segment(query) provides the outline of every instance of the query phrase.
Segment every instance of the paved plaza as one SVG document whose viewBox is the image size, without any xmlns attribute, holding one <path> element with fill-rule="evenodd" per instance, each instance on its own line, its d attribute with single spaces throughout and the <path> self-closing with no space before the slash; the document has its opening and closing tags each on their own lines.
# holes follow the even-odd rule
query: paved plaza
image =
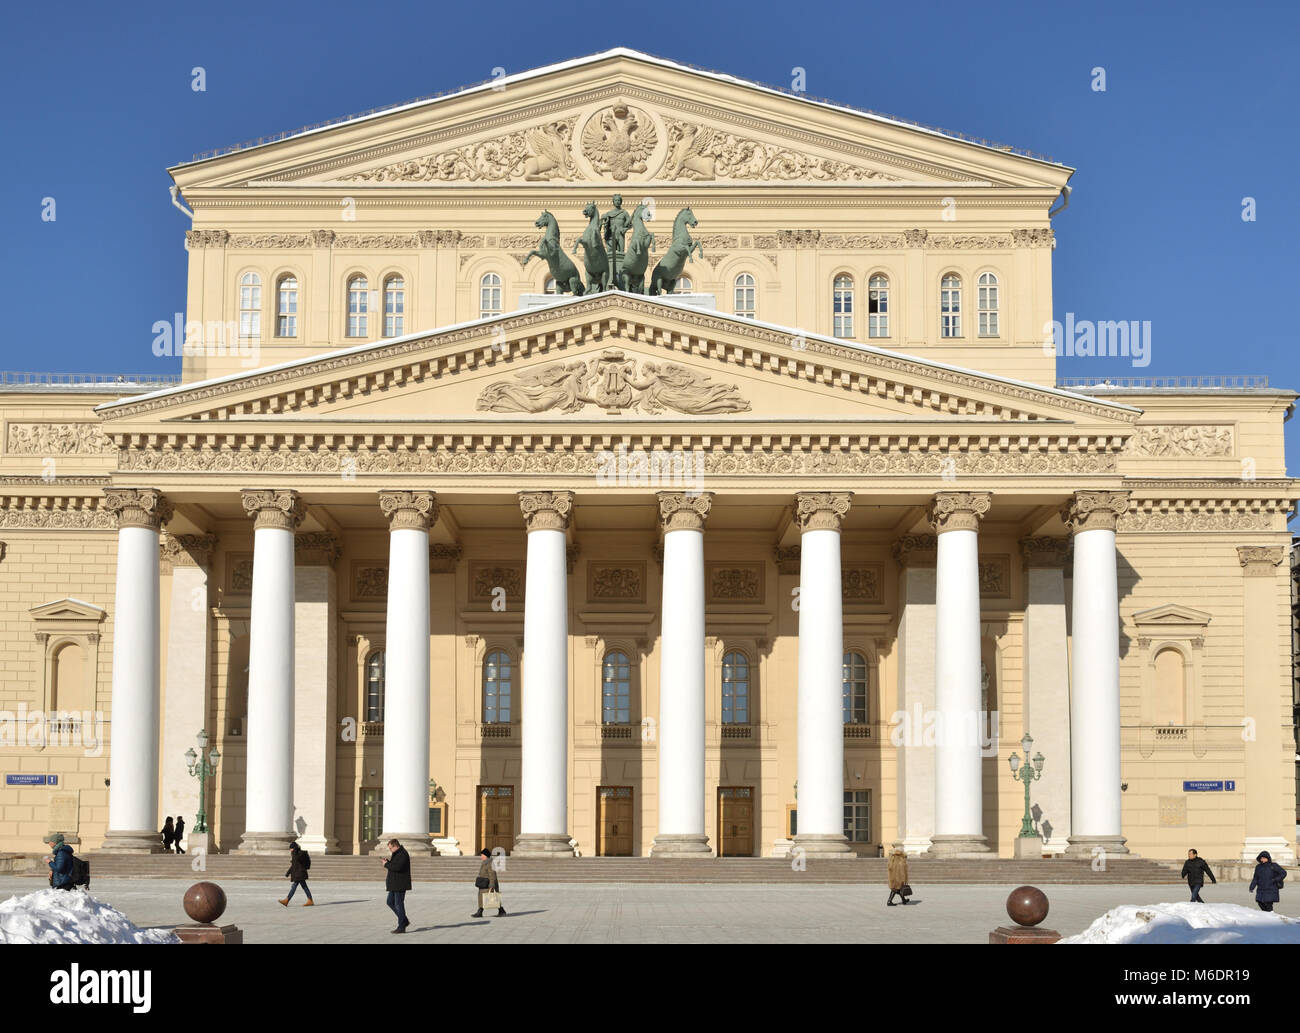
<svg viewBox="0 0 1300 1033">
<path fill-rule="evenodd" d="M 288 889 L 288 882 L 230 881 L 222 885 L 230 903 L 221 921 L 242 927 L 246 943 L 660 943 L 664 942 L 859 943 L 986 943 L 989 930 L 1006 923 L 1005 900 L 1012 886 L 970 885 L 918 886 L 914 906 L 885 908 L 887 889 L 874 885 L 859 886 L 575 884 L 503 883 L 503 897 L 508 917 L 474 919 L 475 892 L 472 886 L 419 883 L 406 899 L 412 927 L 403 938 L 390 934 L 394 922 L 380 883 L 326 882 L 312 885 L 318 906 L 303 909 L 298 895 L 287 910 L 276 902 Z M 1068 936 L 1080 932 L 1111 906 L 1187 900 L 1187 891 L 1179 886 L 1131 886 L 1108 884 L 1046 886 L 1051 910 L 1046 925 Z M 179 902 L 193 880 L 105 879 L 93 882 L 93 895 L 125 913 L 138 926 L 162 926 L 187 922 Z M 1255 906 L 1244 882 L 1209 885 L 1202 893 L 1207 901 Z M 43 879 L 0 876 L 0 900 L 44 888 Z M 1284 898 L 1279 913 L 1295 913 Z"/>
</svg>

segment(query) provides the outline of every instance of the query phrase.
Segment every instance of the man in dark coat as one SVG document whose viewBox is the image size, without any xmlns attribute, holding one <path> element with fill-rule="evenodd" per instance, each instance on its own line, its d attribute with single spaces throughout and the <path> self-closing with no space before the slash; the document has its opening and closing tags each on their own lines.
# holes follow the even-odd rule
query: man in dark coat
<svg viewBox="0 0 1300 1033">
<path fill-rule="evenodd" d="M 177 815 L 174 829 L 174 842 L 176 854 L 184 854 L 185 850 L 182 847 L 182 839 L 184 832 L 185 824 L 182 816 Z"/>
<path fill-rule="evenodd" d="M 412 888 L 409 855 L 397 839 L 391 839 L 388 843 L 390 857 L 384 863 L 387 870 L 386 885 L 388 892 L 387 905 L 394 913 L 399 921 L 392 933 L 402 934 L 411 923 L 405 912 L 404 905 L 405 893 Z"/>
<path fill-rule="evenodd" d="M 1187 879 L 1191 894 L 1191 902 L 1204 902 L 1200 896 L 1200 890 L 1204 883 L 1204 879 L 1207 875 L 1212 883 L 1218 883 L 1207 863 L 1199 857 L 1196 849 L 1189 849 L 1188 858 L 1182 868 L 1181 877 Z"/>
<path fill-rule="evenodd" d="M 309 853 L 299 847 L 298 842 L 291 842 L 290 847 L 290 866 L 284 877 L 291 879 L 291 887 L 287 897 L 279 900 L 280 905 L 287 907 L 298 887 L 301 886 L 307 898 L 303 906 L 314 906 L 314 899 L 308 884 L 309 870 L 311 862 Z"/>
<path fill-rule="evenodd" d="M 67 845 L 62 834 L 56 834 L 48 842 L 55 848 L 49 864 L 51 872 L 51 878 L 50 885 L 56 889 L 72 890 L 73 886 L 72 882 L 73 874 L 73 852 L 71 847 Z"/>
<path fill-rule="evenodd" d="M 1268 851 L 1262 851 L 1257 857 L 1257 864 L 1249 888 L 1256 891 L 1256 900 L 1261 910 L 1272 912 L 1274 903 L 1280 901 L 1280 891 L 1286 876 L 1285 869 L 1273 862 Z"/>
</svg>

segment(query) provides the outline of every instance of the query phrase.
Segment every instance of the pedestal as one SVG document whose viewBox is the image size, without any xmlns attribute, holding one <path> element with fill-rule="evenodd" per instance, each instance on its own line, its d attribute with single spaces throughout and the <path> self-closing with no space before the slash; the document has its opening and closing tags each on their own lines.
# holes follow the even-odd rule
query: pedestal
<svg viewBox="0 0 1300 1033">
<path fill-rule="evenodd" d="M 1022 836 L 1015 839 L 1015 850 L 1014 855 L 1016 859 L 1029 859 L 1038 860 L 1042 859 L 1044 848 L 1042 839 L 1037 837 L 1028 837 Z"/>
<path fill-rule="evenodd" d="M 220 926 L 202 923 L 196 923 L 177 927 L 172 930 L 183 943 L 206 944 L 243 944 L 243 931 L 234 924 Z"/>
</svg>

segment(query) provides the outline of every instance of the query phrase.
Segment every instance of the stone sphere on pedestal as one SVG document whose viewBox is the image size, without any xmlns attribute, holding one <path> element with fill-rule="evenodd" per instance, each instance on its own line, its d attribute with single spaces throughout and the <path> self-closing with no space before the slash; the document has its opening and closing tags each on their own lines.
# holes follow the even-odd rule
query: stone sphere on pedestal
<svg viewBox="0 0 1300 1033">
<path fill-rule="evenodd" d="M 1008 915 L 1016 925 L 1030 927 L 1038 925 L 1046 918 L 1049 908 L 1048 897 L 1039 889 L 1032 886 L 1021 886 L 1012 891 L 1007 899 L 1006 908 Z"/>
<path fill-rule="evenodd" d="M 209 882 L 199 882 L 190 887 L 185 893 L 183 901 L 184 910 L 190 918 L 197 922 L 212 924 L 225 912 L 227 904 L 226 895 L 219 885 Z"/>
</svg>

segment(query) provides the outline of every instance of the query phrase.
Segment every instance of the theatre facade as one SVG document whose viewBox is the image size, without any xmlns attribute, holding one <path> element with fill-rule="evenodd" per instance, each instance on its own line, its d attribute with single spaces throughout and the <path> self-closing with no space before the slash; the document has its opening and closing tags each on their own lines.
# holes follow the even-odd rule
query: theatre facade
<svg viewBox="0 0 1300 1033">
<path fill-rule="evenodd" d="M 91 849 L 150 851 L 165 815 L 185 815 L 193 849 L 279 853 L 293 837 L 315 852 L 366 853 L 394 835 L 410 849 L 451 855 L 498 847 L 520 856 L 872 856 L 898 842 L 911 854 L 1141 856 L 1294 857 L 1296 806 L 1290 658 L 1289 517 L 1298 494 L 1284 467 L 1283 428 L 1297 393 L 1260 385 L 1059 387 L 1050 327 L 1055 233 L 1069 166 L 620 49 L 187 162 L 169 170 L 189 210 L 187 325 L 121 348 L 122 368 L 163 367 L 156 352 L 185 351 L 177 384 L 11 382 L 0 389 L 0 684 L 1 850 L 33 850 L 55 830 Z M 218 758 L 202 801 L 210 832 L 194 831 L 201 794 L 186 755 L 202 729 Z M 1029 789 L 1035 843 L 1020 839 L 1026 797 L 1009 764 L 1012 755 L 1042 770 Z"/>
</svg>

